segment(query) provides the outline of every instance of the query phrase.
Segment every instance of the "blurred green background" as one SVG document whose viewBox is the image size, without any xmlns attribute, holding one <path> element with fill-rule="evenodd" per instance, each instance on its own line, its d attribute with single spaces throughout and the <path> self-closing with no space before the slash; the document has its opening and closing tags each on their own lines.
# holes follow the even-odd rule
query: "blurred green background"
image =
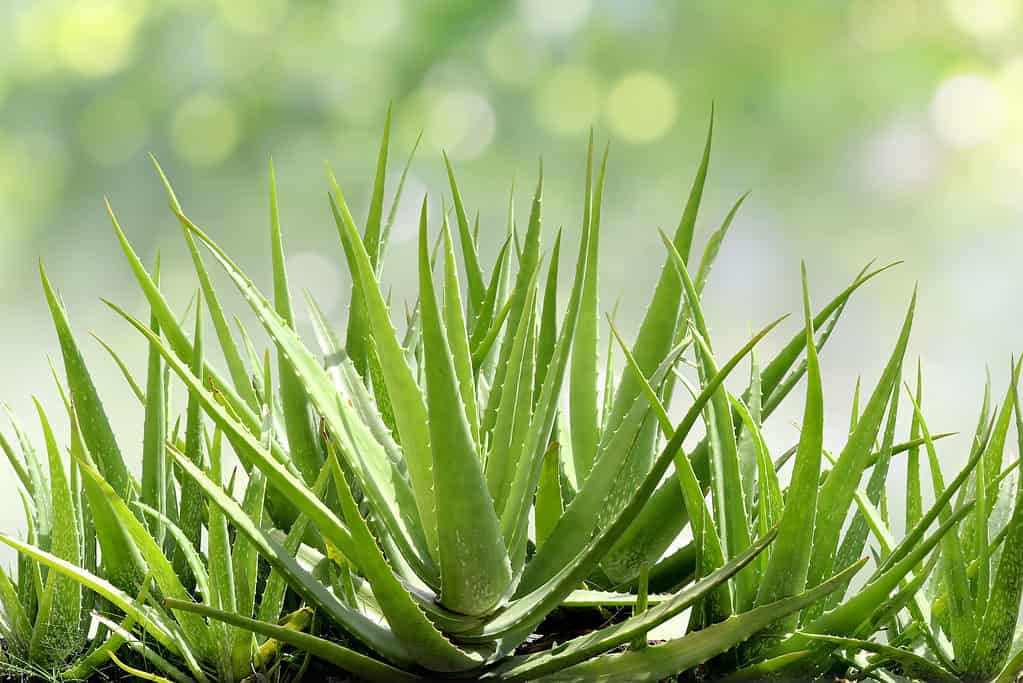
<svg viewBox="0 0 1023 683">
<path fill-rule="evenodd" d="M 609 310 L 620 297 L 620 326 L 635 330 L 664 257 L 656 229 L 675 225 L 696 166 L 712 102 L 717 112 L 713 162 L 699 227 L 702 240 L 740 193 L 754 191 L 736 220 L 707 291 L 708 314 L 718 349 L 734 348 L 752 327 L 798 307 L 798 262 L 805 257 L 817 301 L 839 290 L 871 258 L 906 262 L 859 294 L 823 357 L 830 446 L 841 445 L 853 383 L 860 372 L 872 387 L 916 281 L 922 293 L 912 349 L 923 360 L 932 428 L 970 430 L 988 362 L 1001 388 L 1023 324 L 1017 314 L 1023 164 L 1023 4 L 1018 0 L 910 0 L 687 2 L 676 0 L 353 1 L 219 0 L 4 0 L 0 16 L 0 396 L 28 421 L 33 392 L 57 411 L 46 356 L 57 352 L 35 270 L 40 255 L 62 292 L 131 461 L 141 444 L 141 413 L 89 330 L 109 340 L 141 374 L 144 346 L 98 299 L 103 296 L 145 313 L 102 206 L 107 194 L 138 251 L 149 261 L 162 251 L 165 287 L 182 309 L 196 287 L 177 226 L 146 154 L 158 155 L 190 216 L 219 240 L 263 285 L 267 285 L 267 158 L 276 162 L 293 285 L 313 291 L 340 325 L 346 315 L 347 277 L 326 200 L 325 161 L 333 166 L 358 216 L 364 216 L 380 130 L 389 101 L 394 107 L 393 181 L 418 132 L 424 132 L 396 226 L 385 277 L 399 302 L 411 288 L 415 207 L 428 190 L 436 208 L 446 190 L 440 151 L 451 154 L 470 209 L 479 209 L 487 262 L 503 234 L 509 188 L 517 177 L 516 211 L 523 218 L 541 154 L 546 168 L 545 221 L 549 235 L 562 224 L 571 243 L 578 237 L 586 133 L 591 126 L 612 146 L 602 251 L 601 302 Z M 800 397 L 769 433 L 777 450 L 793 441 Z M 966 451 L 966 437 L 949 447 L 953 459 Z"/>
</svg>

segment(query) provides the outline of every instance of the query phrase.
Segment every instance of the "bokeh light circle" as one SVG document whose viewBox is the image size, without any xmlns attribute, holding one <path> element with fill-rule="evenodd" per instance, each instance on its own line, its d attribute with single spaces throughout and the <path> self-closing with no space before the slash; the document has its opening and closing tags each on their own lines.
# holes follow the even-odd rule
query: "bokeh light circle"
<svg viewBox="0 0 1023 683">
<path fill-rule="evenodd" d="M 593 125 L 600 112 L 602 92 L 600 81 L 594 71 L 582 65 L 570 64 L 557 67 L 546 76 L 537 89 L 534 100 L 534 107 L 537 117 L 544 128 L 561 135 L 568 135 L 583 132 Z"/>
<path fill-rule="evenodd" d="M 180 105 L 175 113 L 172 128 L 172 141 L 176 152 L 188 163 L 198 166 L 207 166 L 221 162 L 231 154 L 238 144 L 241 132 L 241 125 L 235 107 L 223 97 L 210 93 L 198 93 L 188 98 Z"/>
<path fill-rule="evenodd" d="M 931 109 L 936 130 L 943 140 L 956 147 L 972 147 L 986 142 L 996 134 L 1003 123 L 1005 104 L 1004 97 L 994 81 L 981 73 L 967 72 L 949 76 L 940 83 L 934 96 Z"/>
<path fill-rule="evenodd" d="M 424 138 L 436 151 L 446 151 L 451 158 L 457 160 L 471 160 L 479 157 L 491 143 L 496 132 L 496 115 L 490 102 L 485 96 L 474 90 L 468 89 L 454 89 L 437 95 L 429 107 Z"/>
<path fill-rule="evenodd" d="M 675 122 L 677 114 L 676 93 L 671 83 L 661 75 L 648 71 L 634 71 L 622 77 L 608 95 L 606 115 L 611 130 L 626 141 L 639 144 L 653 142 L 667 134 Z"/>
</svg>

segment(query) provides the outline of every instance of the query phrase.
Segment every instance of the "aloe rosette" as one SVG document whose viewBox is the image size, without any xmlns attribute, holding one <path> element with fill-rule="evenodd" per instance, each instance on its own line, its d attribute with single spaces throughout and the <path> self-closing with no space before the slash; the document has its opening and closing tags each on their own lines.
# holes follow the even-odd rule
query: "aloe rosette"
<svg viewBox="0 0 1023 683">
<path fill-rule="evenodd" d="M 715 349 L 700 295 L 742 199 L 735 203 L 691 270 L 691 251 L 710 158 L 710 133 L 678 227 L 664 239 L 665 263 L 635 340 L 630 346 L 609 317 L 608 346 L 602 361 L 598 257 L 607 157 L 588 152 L 580 237 L 568 301 L 558 301 L 563 235 L 543 252 L 541 168 L 523 235 L 509 210 L 505 239 L 489 271 L 479 253 L 480 218 L 472 220 L 446 157 L 451 205 L 432 226 L 424 199 L 417 242 L 418 296 L 398 326 L 382 281 L 386 248 L 412 155 L 384 215 L 390 137 L 387 118 L 366 221 L 358 226 L 333 175 L 328 198 L 353 286 L 343 340 L 309 297 L 316 350 L 297 335 L 274 178 L 269 174 L 273 295 L 266 297 L 213 239 L 187 216 L 158 165 L 197 274 L 198 295 L 189 313 L 177 314 L 109 209 L 117 238 L 150 308 L 148 323 L 111 304 L 145 339 L 150 352 L 144 384 L 107 345 L 146 414 L 140 479 L 125 463 L 59 299 L 43 275 L 66 370 L 74 485 L 55 479 L 48 495 L 80 498 L 94 541 L 0 538 L 23 553 L 19 573 L 45 571 L 68 596 L 98 595 L 121 616 L 120 624 L 101 614 L 111 639 L 74 648 L 92 668 L 109 659 L 132 672 L 180 680 L 236 680 L 290 664 L 301 651 L 367 680 L 470 678 L 501 680 L 656 680 L 689 670 L 739 679 L 917 671 L 921 677 L 1011 677 L 1010 645 L 1021 595 L 1019 502 L 995 505 L 1017 464 L 1002 462 L 1019 369 L 996 421 L 983 417 L 969 464 L 946 486 L 932 435 L 925 425 L 918 388 L 909 439 L 896 441 L 902 377 L 915 307 L 915 295 L 890 357 L 864 405 L 855 407 L 848 440 L 834 455 L 824 448 L 823 382 L 818 359 L 853 293 L 888 267 L 867 268 L 815 313 L 803 270 L 802 328 L 763 366 L 752 351 L 781 321 L 771 322 L 729 357 Z M 806 387 L 799 443 L 776 460 L 769 451 L 761 425 L 804 378 Z M 257 318 L 276 355 L 275 365 L 240 323 L 234 331 L 206 263 L 212 258 Z M 887 511 L 887 473 L 893 456 L 909 462 L 905 533 L 896 540 Z M 170 385 L 179 382 L 188 392 L 184 420 L 171 424 Z M 651 643 L 649 633 L 685 613 L 689 624 L 666 640 Z M 211 363 L 202 331 L 209 319 L 227 372 Z M 934 499 L 925 509 L 919 448 L 926 448 Z M 733 394 L 724 381 L 750 359 L 746 390 Z M 9 579 L 0 585 L 7 614 L 18 601 Z M 1011 510 L 990 551 L 984 533 Z M 228 448 L 246 475 L 226 479 Z M 115 654 L 127 642 L 138 656 L 130 665 Z M 58 525 L 85 534 L 80 520 Z M 25 488 L 40 489 L 24 467 Z"/>
</svg>

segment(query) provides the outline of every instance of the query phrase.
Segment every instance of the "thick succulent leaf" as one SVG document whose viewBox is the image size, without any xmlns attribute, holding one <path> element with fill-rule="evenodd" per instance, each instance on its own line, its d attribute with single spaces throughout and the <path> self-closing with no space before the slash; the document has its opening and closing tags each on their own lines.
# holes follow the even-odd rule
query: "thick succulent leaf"
<svg viewBox="0 0 1023 683">
<path fill-rule="evenodd" d="M 466 272 L 468 286 L 470 319 L 476 318 L 475 312 L 479 311 L 486 297 L 487 289 L 475 244 L 469 225 L 461 194 L 458 188 L 451 163 L 446 153 L 443 156 L 449 181 L 457 222 L 464 267 Z"/>
<path fill-rule="evenodd" d="M 366 303 L 367 315 L 398 432 L 405 456 L 419 514 L 432 556 L 437 557 L 438 539 L 435 497 L 427 410 L 423 395 L 410 368 L 407 364 L 370 259 L 359 235 L 340 189 L 335 183 L 331 204 L 352 277 L 359 282 Z"/>
<path fill-rule="evenodd" d="M 479 421 L 477 405 L 475 379 L 469 342 L 452 240 L 446 216 L 443 220 L 444 250 L 444 279 L 443 312 L 444 327 L 450 348 L 458 381 L 460 396 L 465 408 L 465 413 L 474 441 L 478 446 L 481 442 L 479 431 Z"/>
<path fill-rule="evenodd" d="M 195 613 L 213 620 L 221 621 L 235 627 L 271 638 L 293 646 L 364 680 L 386 683 L 424 680 L 417 676 L 320 637 L 273 623 L 248 618 L 237 613 L 215 609 L 196 603 L 169 599 L 164 602 L 171 608 Z"/>
<path fill-rule="evenodd" d="M 506 387 L 502 394 L 497 420 L 489 437 L 490 449 L 486 459 L 486 474 L 489 490 L 499 514 L 503 512 L 507 504 L 516 471 L 523 456 L 532 416 L 532 405 L 536 335 L 534 298 L 535 287 L 527 301 L 528 314 L 520 320 L 519 328 L 514 336 L 505 376 Z"/>
<path fill-rule="evenodd" d="M 286 353 L 278 346 L 278 371 L 280 387 L 280 404 L 283 414 L 290 456 L 308 485 L 313 482 L 323 463 L 323 456 L 315 437 L 309 412 L 309 398 L 301 379 L 285 357 Z M 295 326 L 280 223 L 274 167 L 270 164 L 270 209 L 271 247 L 274 293 L 274 310 L 291 329 Z M 379 231 L 379 207 L 376 224 Z"/>
<path fill-rule="evenodd" d="M 414 518 L 416 512 L 400 505 L 408 500 L 408 494 L 399 490 L 406 484 L 364 422 L 354 412 L 347 396 L 339 392 L 327 372 L 307 349 L 295 333 L 270 307 L 251 282 L 223 252 L 205 235 L 197 233 L 229 274 L 280 349 L 290 366 L 301 380 L 305 391 L 328 426 L 333 436 L 341 442 L 344 455 L 359 474 L 360 484 L 372 498 L 388 529 L 413 563 L 420 567 L 428 565 L 429 557 L 418 534 L 422 527 Z M 403 440 L 403 452 L 408 457 L 411 444 Z M 409 474 L 413 473 L 413 462 L 406 460 L 409 464 Z M 301 504 L 289 496 L 294 505 L 302 509 Z M 422 510 L 421 500 L 416 498 L 417 507 Z M 399 364 L 407 371 L 407 367 L 402 359 Z M 416 479 L 411 476 L 413 488 Z M 269 483 L 275 485 L 272 476 Z"/>
<path fill-rule="evenodd" d="M 564 511 L 565 504 L 562 492 L 560 461 L 561 448 L 555 438 L 544 455 L 544 460 L 534 508 L 535 540 L 538 550 L 547 541 L 557 524 Z"/>
<path fill-rule="evenodd" d="M 178 523 L 193 549 L 198 550 L 201 546 L 203 503 L 202 495 L 195 483 L 188 479 L 180 481 L 180 503 L 178 507 Z M 198 397 L 190 393 L 187 400 L 186 411 L 186 423 L 185 452 L 193 463 L 201 467 L 206 467 L 206 442 L 202 411 Z M 203 308 L 201 302 L 197 302 L 195 328 L 192 343 L 192 356 L 190 360 L 190 371 L 202 385 L 204 377 L 203 356 L 204 351 L 203 332 Z M 184 554 L 174 556 L 175 570 L 184 578 L 186 585 L 191 585 L 193 579 L 188 574 L 188 564 Z M 150 346 L 159 353 L 159 346 L 151 341 Z"/>
<path fill-rule="evenodd" d="M 540 327 L 537 340 L 536 375 L 534 401 L 539 400 L 540 392 L 545 379 L 547 368 L 553 355 L 557 339 L 557 300 L 562 231 L 558 230 L 550 259 L 544 290 L 540 320 Z"/>
<path fill-rule="evenodd" d="M 803 626 L 801 631 L 783 641 L 766 656 L 774 656 L 799 650 L 812 649 L 803 633 L 845 636 L 855 635 L 860 625 L 887 602 L 891 593 L 914 567 L 921 562 L 972 508 L 972 503 L 959 509 L 930 536 L 920 543 L 901 560 L 879 575 L 873 578 L 855 595 L 836 608 L 820 616 Z"/>
<path fill-rule="evenodd" d="M 806 328 L 808 361 L 808 379 L 806 400 L 796 461 L 779 526 L 779 537 L 771 551 L 771 555 L 757 594 L 757 605 L 764 605 L 801 592 L 805 587 L 810 561 L 810 545 L 807 541 L 808 531 L 814 528 L 823 441 L 823 394 L 819 364 L 813 339 L 814 334 L 805 265 L 802 270 L 803 292 L 803 304 Z M 778 625 L 785 632 L 795 626 L 795 614 Z"/>
<path fill-rule="evenodd" d="M 118 497 L 115 490 L 103 479 L 103 475 L 88 462 L 80 461 L 78 464 L 83 475 L 91 479 L 102 494 L 103 501 L 134 543 L 147 566 L 148 572 L 165 596 L 186 599 L 190 597 L 180 578 L 156 541 L 143 523 L 139 521 L 124 501 Z M 184 636 L 190 647 L 194 648 L 200 658 L 205 659 L 211 656 L 215 649 L 215 644 L 203 621 L 190 614 L 175 614 Z"/>
<path fill-rule="evenodd" d="M 481 655 L 463 650 L 449 641 L 430 621 L 392 571 L 365 521 L 359 512 L 347 482 L 335 458 L 330 462 L 343 513 L 355 541 L 350 555 L 366 578 L 392 632 L 409 650 L 416 662 L 435 671 L 453 672 L 470 670 L 480 666 L 484 660 Z"/>
<path fill-rule="evenodd" d="M 540 679 L 544 681 L 657 681 L 672 675 L 689 670 L 743 642 L 776 621 L 819 601 L 837 587 L 860 567 L 855 566 L 816 587 L 796 596 L 750 610 L 722 622 L 663 644 L 616 654 L 606 654 Z"/>
<path fill-rule="evenodd" d="M 979 680 L 993 678 L 1006 663 L 1013 643 L 1023 590 L 1023 478 L 1018 477 L 1012 516 L 1006 527 L 1007 533 L 984 614 L 979 621 L 981 637 L 977 639 L 976 646 L 967 652 L 961 667 L 965 676 Z M 1015 375 L 1010 390 L 1011 398 L 1009 402 L 1015 411 L 1020 443 L 1023 444 L 1023 432 L 1019 432 L 1020 419 L 1018 395 Z"/>
<path fill-rule="evenodd" d="M 435 294 L 428 251 L 427 206 L 424 200 L 420 222 L 419 249 L 419 277 L 430 444 L 432 450 L 441 579 L 440 602 L 446 608 L 463 614 L 478 615 L 488 613 L 506 593 L 511 581 L 511 568 L 498 520 L 460 394 L 457 372 Z"/>
<path fill-rule="evenodd" d="M 911 529 L 916 525 L 923 513 L 923 502 L 920 469 L 920 459 L 919 446 L 915 446 L 908 451 L 906 469 L 906 492 L 905 529 Z M 920 363 L 918 358 L 917 371 L 916 394 L 916 405 L 922 405 L 923 395 L 922 373 Z M 919 421 L 914 410 L 911 422 L 910 433 L 910 442 L 920 438 L 920 428 Z"/>
<path fill-rule="evenodd" d="M 507 303 L 508 309 L 504 338 L 497 355 L 498 359 L 494 370 L 493 381 L 483 417 L 482 427 L 485 434 L 491 432 L 497 419 L 502 393 L 505 387 L 505 376 L 509 355 L 512 349 L 512 340 L 526 311 L 526 300 L 533 285 L 536 270 L 539 266 L 541 233 L 541 209 L 543 186 L 543 173 L 541 164 L 538 180 L 531 207 L 524 247 L 520 252 L 518 260 L 519 268 Z M 573 310 L 570 304 L 569 311 Z"/>
<path fill-rule="evenodd" d="M 682 444 L 697 421 L 702 410 L 715 390 L 759 341 L 778 323 L 780 319 L 759 332 L 731 358 L 698 396 L 655 461 L 654 466 L 633 493 L 629 501 L 611 524 L 598 532 L 586 547 L 553 577 L 537 589 L 523 596 L 497 615 L 477 633 L 467 634 L 462 637 L 487 640 L 506 634 L 521 632 L 526 625 L 538 623 L 547 614 L 585 578 L 641 510 L 679 452 Z"/>
<path fill-rule="evenodd" d="M 678 615 L 710 594 L 749 563 L 775 539 L 773 532 L 759 539 L 744 552 L 723 566 L 682 590 L 670 596 L 663 597 L 647 610 L 626 620 L 578 637 L 556 646 L 545 652 L 511 658 L 497 667 L 493 672 L 500 674 L 503 680 L 528 680 L 575 665 L 628 642 Z M 596 601 L 592 604 L 616 604 L 606 601 Z M 628 596 L 634 603 L 636 596 Z"/>
<path fill-rule="evenodd" d="M 586 546 L 596 529 L 600 528 L 602 520 L 611 518 L 624 507 L 633 488 L 619 486 L 624 463 L 633 456 L 634 444 L 638 431 L 651 412 L 651 404 L 639 396 L 617 430 L 606 435 L 592 469 L 551 532 L 549 543 L 539 549 L 527 565 L 517 590 L 518 596 L 534 590 L 553 576 Z M 656 370 L 650 382 L 659 388 L 681 354 L 677 350 L 669 354 Z"/>
<path fill-rule="evenodd" d="M 150 346 L 148 354 L 146 394 L 151 400 L 145 401 L 140 498 L 142 502 L 163 513 L 167 511 L 167 487 L 166 476 L 167 470 L 164 446 L 167 436 L 167 425 L 163 362 L 158 350 Z M 155 538 L 162 543 L 164 536 L 164 532 L 157 518 L 152 527 Z M 150 326 L 155 335 L 159 335 L 159 322 L 155 315 L 151 315 Z M 159 257 L 154 268 L 154 283 L 159 287 Z"/>
<path fill-rule="evenodd" d="M 295 555 L 275 540 L 272 534 L 256 526 L 238 503 L 175 448 L 170 447 L 168 452 L 186 475 L 198 483 L 210 503 L 221 509 L 237 532 L 246 536 L 256 547 L 269 564 L 287 578 L 289 583 L 302 597 L 322 611 L 326 617 L 336 623 L 348 633 L 387 659 L 395 663 L 405 665 L 413 662 L 413 656 L 389 629 L 371 620 L 360 613 L 343 605 L 325 584 L 301 567 Z M 319 500 L 315 493 L 310 492 L 311 497 Z M 268 482 L 274 478 L 268 475 Z"/>
<path fill-rule="evenodd" d="M 732 411 L 726 390 L 722 385 L 713 395 L 705 413 L 710 444 L 711 493 L 716 525 L 722 536 L 722 548 L 726 559 L 735 555 L 750 544 L 750 537 L 743 495 L 735 495 L 743 491 Z M 718 372 L 711 350 L 709 333 L 695 287 L 688 273 L 684 260 L 668 237 L 661 233 L 670 256 L 682 279 L 698 352 L 701 381 L 705 383 Z M 735 608 L 744 612 L 752 603 L 756 592 L 754 573 L 742 572 L 735 579 Z"/>
<path fill-rule="evenodd" d="M 806 585 L 814 586 L 829 575 L 834 564 L 840 534 L 848 510 L 871 452 L 895 385 L 900 379 L 902 362 L 911 329 L 916 300 L 914 292 L 898 341 L 877 385 L 866 406 L 854 432 L 850 437 L 819 491 L 819 499 L 827 501 L 827 505 L 818 508 L 814 529 L 813 550 Z M 814 609 L 804 619 L 812 619 L 820 610 Z"/>
<path fill-rule="evenodd" d="M 46 297 L 57 333 L 64 362 L 68 386 L 76 409 L 84 440 L 106 478 L 122 497 L 128 496 L 131 484 L 129 475 L 111 426 L 95 386 L 71 330 L 66 311 L 53 289 L 40 262 L 40 274 Z"/>
<path fill-rule="evenodd" d="M 955 533 L 946 536 L 942 543 L 941 558 L 943 583 L 949 593 L 948 624 L 952 642 L 959 644 L 956 648 L 959 657 L 975 642 L 977 625 L 972 593 L 967 572 L 967 564 L 959 534 Z M 933 440 L 930 436 L 930 431 L 918 405 L 910 394 L 910 398 L 922 432 L 928 457 L 934 495 L 937 501 L 942 503 L 934 512 L 943 525 L 953 516 L 950 504 L 952 493 L 951 489 L 957 489 L 960 493 L 964 490 L 962 486 L 983 457 L 984 448 L 975 448 L 970 460 L 953 483 L 946 488 Z M 897 552 L 893 551 L 886 563 L 890 563 Z M 916 527 L 920 528 L 926 516 Z"/>
<path fill-rule="evenodd" d="M 82 597 L 81 585 L 59 572 L 48 572 L 46 585 L 40 598 L 30 645 L 30 658 L 46 662 L 62 662 L 65 657 L 80 646 L 80 632 Z M 36 402 L 36 407 L 43 430 L 48 459 L 53 510 L 52 531 L 50 538 L 50 552 L 74 565 L 81 563 L 80 532 L 69 485 L 50 424 L 40 404 Z"/>
<path fill-rule="evenodd" d="M 181 225 L 183 233 L 228 369 L 235 389 L 248 407 L 254 410 L 258 402 L 255 392 L 251 385 L 237 345 L 232 335 L 223 309 L 191 232 L 192 223 L 185 215 L 166 175 L 154 156 L 150 156 L 167 193 L 170 207 Z M 166 316 L 170 313 L 157 290 L 154 297 L 151 282 L 124 236 L 111 211 L 111 216 L 123 249 L 142 288 L 162 325 L 168 328 L 165 332 L 174 350 L 188 358 L 186 337 L 175 325 L 169 325 Z"/>
<path fill-rule="evenodd" d="M 159 643 L 173 652 L 179 652 L 178 642 L 172 632 L 172 627 L 159 612 L 145 605 L 138 605 L 129 595 L 106 580 L 37 547 L 4 534 L 0 532 L 0 542 L 7 545 L 25 556 L 50 568 L 50 570 L 71 578 L 87 589 L 94 591 L 126 614 L 133 616 Z"/>
<path fill-rule="evenodd" d="M 591 132 L 587 160 L 583 234 L 587 236 L 587 268 L 583 283 L 579 317 L 572 346 L 569 391 L 569 411 L 572 448 L 576 473 L 585 481 L 597 457 L 597 449 L 600 438 L 600 419 L 598 378 L 599 316 L 598 283 L 599 222 L 607 156 L 606 147 L 601 165 L 594 197 L 591 204 L 591 188 L 593 165 L 593 137 Z"/>
<path fill-rule="evenodd" d="M 956 683 L 960 678 L 923 657 L 908 650 L 872 641 L 817 634 L 806 634 L 809 638 L 846 649 L 867 651 L 879 656 L 871 659 L 871 666 L 882 666 L 890 668 L 893 663 L 899 674 L 905 677 L 938 683 Z"/>
</svg>

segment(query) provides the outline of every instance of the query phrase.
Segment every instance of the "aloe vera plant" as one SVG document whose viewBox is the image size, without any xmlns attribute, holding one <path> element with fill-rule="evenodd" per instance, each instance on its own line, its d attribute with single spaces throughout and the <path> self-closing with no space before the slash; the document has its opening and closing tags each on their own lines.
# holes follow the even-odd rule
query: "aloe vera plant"
<svg viewBox="0 0 1023 683">
<path fill-rule="evenodd" d="M 731 354 L 716 348 L 700 297 L 743 196 L 712 233 L 698 262 L 690 254 L 710 159 L 711 130 L 676 231 L 663 235 L 664 269 L 632 345 L 608 318 L 606 356 L 600 358 L 599 241 L 608 152 L 597 159 L 590 137 L 579 242 L 567 301 L 559 303 L 558 276 L 566 233 L 545 253 L 542 223 L 543 171 L 539 173 L 523 235 L 510 214 L 502 247 L 489 270 L 452 164 L 445 159 L 452 209 L 431 222 L 430 201 L 422 200 L 417 251 L 418 298 L 398 322 L 382 281 L 388 240 L 411 155 L 385 214 L 390 135 L 387 117 L 366 221 L 357 225 L 338 181 L 330 174 L 328 200 L 352 283 L 347 329 L 335 331 L 311 296 L 308 301 L 316 339 L 312 348 L 297 332 L 273 168 L 268 192 L 273 295 L 265 295 L 204 229 L 187 216 L 162 169 L 156 166 L 196 270 L 197 297 L 184 316 L 173 310 L 160 288 L 158 267 L 148 271 L 110 208 L 116 238 L 149 305 L 148 323 L 111 303 L 150 351 L 143 383 L 105 343 L 146 414 L 140 479 L 127 468 L 60 299 L 42 275 L 64 360 L 72 432 L 70 489 L 59 474 L 44 490 L 28 457 L 10 459 L 35 505 L 29 539 L 0 538 L 20 552 L 19 579 L 47 575 L 46 589 L 24 596 L 10 579 L 2 584 L 10 643 L 30 642 L 30 620 L 49 593 L 101 600 L 121 621 L 96 613 L 108 637 L 86 646 L 79 634 L 88 608 L 75 606 L 78 629 L 60 635 L 56 661 L 80 652 L 77 676 L 109 661 L 130 672 L 176 680 L 239 680 L 286 664 L 285 652 L 303 652 L 364 680 L 656 680 L 699 668 L 700 675 L 741 679 L 862 675 L 1011 680 L 1010 644 L 1020 602 L 1023 495 L 1018 485 L 1007 522 L 997 529 L 999 488 L 1017 475 L 1003 455 L 1011 417 L 1020 422 L 1016 393 L 1019 365 L 993 427 L 985 412 L 968 465 L 946 486 L 932 435 L 923 418 L 919 385 L 908 440 L 896 438 L 903 372 L 915 308 L 915 294 L 886 366 L 836 455 L 824 449 L 824 386 L 818 359 L 853 293 L 888 267 L 865 267 L 844 290 L 814 312 L 804 266 L 801 329 L 763 366 L 752 349 L 782 321 L 772 321 Z M 774 459 L 761 426 L 805 377 L 800 440 L 790 451 Z M 206 262 L 222 270 L 261 325 L 270 349 L 261 354 L 250 330 L 233 328 Z M 887 512 L 887 474 L 893 457 L 910 463 L 905 534 L 895 538 Z M 77 534 L 73 547 L 58 530 L 55 500 L 66 495 L 79 515 L 58 525 Z M 688 625 L 666 641 L 651 643 L 649 633 L 688 612 Z M 208 316 L 227 371 L 211 360 L 202 328 Z M 183 418 L 175 421 L 170 386 L 181 384 L 188 395 Z M 732 393 L 734 371 L 750 358 L 746 390 Z M 934 495 L 923 495 L 920 448 L 926 451 Z M 228 448 L 242 470 L 227 474 Z"/>
</svg>

